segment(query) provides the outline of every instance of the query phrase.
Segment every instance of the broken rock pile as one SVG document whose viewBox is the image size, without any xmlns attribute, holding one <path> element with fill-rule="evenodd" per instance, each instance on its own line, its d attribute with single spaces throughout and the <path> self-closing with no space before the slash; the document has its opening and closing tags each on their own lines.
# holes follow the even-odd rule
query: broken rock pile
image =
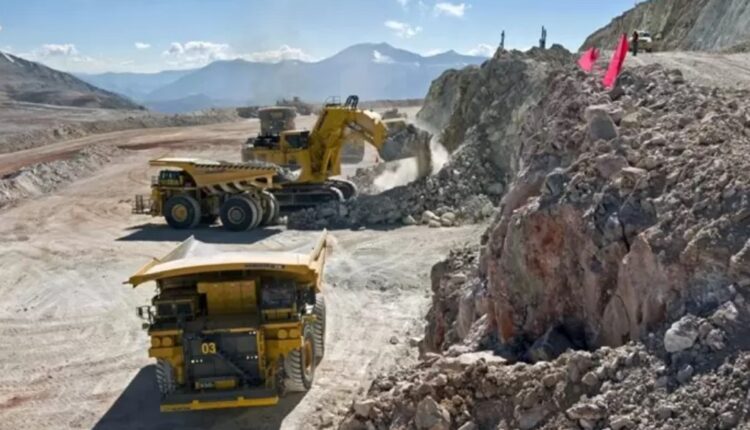
<svg viewBox="0 0 750 430">
<path fill-rule="evenodd" d="M 39 196 L 48 193 L 79 179 L 88 176 L 112 160 L 123 156 L 124 151 L 114 148 L 105 148 L 93 146 L 88 146 L 69 157 L 25 167 L 13 173 L 0 178 L 0 208 L 11 205 L 23 199 Z"/>
<path fill-rule="evenodd" d="M 377 378 L 364 399 L 354 401 L 339 428 L 343 430 L 388 429 L 446 430 L 575 429 L 606 429 L 619 430 L 642 429 L 723 429 L 746 428 L 750 423 L 750 353 L 744 351 L 728 356 L 723 362 L 710 354 L 703 360 L 709 366 L 700 370 L 673 357 L 663 357 L 641 344 L 630 344 L 616 348 L 603 347 L 593 352 L 570 351 L 551 361 L 512 364 L 488 352 L 465 353 L 453 358 L 431 354 L 416 368 Z M 700 343 L 693 355 L 710 348 Z"/>
<path fill-rule="evenodd" d="M 656 66 L 626 70 L 614 90 L 607 92 L 571 66 L 558 68 L 544 80 L 544 91 L 524 108 L 522 119 L 505 124 L 514 130 L 484 147 L 507 157 L 493 164 L 512 174 L 498 211 L 482 239 L 477 262 L 460 249 L 433 270 L 433 304 L 422 349 L 426 359 L 419 367 L 377 379 L 368 394 L 369 410 L 351 408 L 341 428 L 436 429 L 606 429 L 717 429 L 750 428 L 750 340 L 748 298 L 750 294 L 750 100 L 748 91 L 706 88 L 687 83 L 680 72 Z M 491 125 L 482 121 L 467 133 L 453 160 L 470 144 L 478 129 Z M 495 68 L 508 59 L 497 56 L 482 68 Z M 503 360 L 481 349 L 495 351 L 510 361 Z M 452 105 L 462 106 L 461 95 Z M 464 73 L 476 77 L 476 69 Z"/>
<path fill-rule="evenodd" d="M 482 241 L 479 277 L 484 288 L 475 295 L 476 308 L 488 311 L 476 315 L 477 324 L 488 326 L 488 335 L 503 345 L 520 341 L 528 346 L 551 330 L 560 330 L 581 339 L 584 346 L 618 345 L 639 339 L 664 322 L 678 319 L 687 312 L 699 312 L 717 304 L 717 291 L 733 284 L 739 288 L 750 287 L 750 109 L 746 91 L 710 89 L 686 83 L 679 71 L 650 66 L 624 72 L 612 93 L 602 92 L 597 83 L 569 70 L 552 77 L 547 95 L 524 116 L 519 135 L 520 167 Z M 489 297 L 489 306 L 479 305 Z"/>
<path fill-rule="evenodd" d="M 663 322 L 716 305 L 718 292 L 730 285 L 750 287 L 750 104 L 745 91 L 726 91 L 692 86 L 684 82 L 680 72 L 651 67 L 629 72 L 620 78 L 620 85 L 610 94 L 592 92 L 589 105 L 581 109 L 572 137 L 579 136 L 576 159 L 550 170 L 537 186 L 523 188 L 539 176 L 521 176 L 505 200 L 503 210 L 486 234 L 482 265 L 493 304 L 490 317 L 495 334 L 502 343 L 520 336 L 535 339 L 557 324 L 581 324 L 587 346 L 616 345 L 641 338 Z"/>
</svg>

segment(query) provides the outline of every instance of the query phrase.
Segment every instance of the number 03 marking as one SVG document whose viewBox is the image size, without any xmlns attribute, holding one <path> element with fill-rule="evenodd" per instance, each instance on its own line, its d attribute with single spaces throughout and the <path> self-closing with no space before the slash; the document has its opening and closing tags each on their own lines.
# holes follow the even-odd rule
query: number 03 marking
<svg viewBox="0 0 750 430">
<path fill-rule="evenodd" d="M 212 342 L 208 343 L 202 343 L 201 346 L 201 350 L 202 354 L 206 355 L 209 354 L 216 354 L 217 350 L 216 349 L 216 344 Z"/>
</svg>

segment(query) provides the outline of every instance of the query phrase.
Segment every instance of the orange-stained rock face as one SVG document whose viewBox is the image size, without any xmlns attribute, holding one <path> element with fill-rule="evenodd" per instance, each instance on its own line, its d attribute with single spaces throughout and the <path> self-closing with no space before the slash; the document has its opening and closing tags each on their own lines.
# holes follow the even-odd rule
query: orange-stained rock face
<svg viewBox="0 0 750 430">
<path fill-rule="evenodd" d="M 698 87 L 686 81 L 679 70 L 667 70 L 657 65 L 626 70 L 620 77 L 619 91 L 603 92 L 598 81 L 562 64 L 531 56 L 498 55 L 479 71 L 464 73 L 472 79 L 465 97 L 457 89 L 462 73 L 454 73 L 434 85 L 445 93 L 437 105 L 453 107 L 447 121 L 466 133 L 449 166 L 468 166 L 468 170 L 443 169 L 439 175 L 462 186 L 444 189 L 452 196 L 473 190 L 469 186 L 493 176 L 504 176 L 503 198 L 483 238 L 477 280 L 457 293 L 448 282 L 440 283 L 431 317 L 445 335 L 438 342 L 443 349 L 464 341 L 464 336 L 478 331 L 467 328 L 471 301 L 465 295 L 474 294 L 474 317 L 493 335 L 487 339 L 514 347 L 527 345 L 560 327 L 585 341 L 583 346 L 616 345 L 639 339 L 665 322 L 676 320 L 687 312 L 699 313 L 722 300 L 722 292 L 732 285 L 750 287 L 750 103 L 746 92 Z M 605 138 L 592 130 L 608 115 L 616 131 Z M 461 181 L 473 174 L 472 166 L 489 158 L 493 163 L 472 181 Z M 502 85 L 515 70 L 521 71 L 510 86 Z"/>
</svg>

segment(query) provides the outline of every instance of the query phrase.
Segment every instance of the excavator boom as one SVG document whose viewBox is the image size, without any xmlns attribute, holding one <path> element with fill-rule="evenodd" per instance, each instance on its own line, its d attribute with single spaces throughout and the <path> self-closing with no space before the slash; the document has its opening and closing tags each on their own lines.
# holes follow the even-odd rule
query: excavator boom
<svg viewBox="0 0 750 430">
<path fill-rule="evenodd" d="M 310 160 L 311 168 L 309 174 L 313 181 L 324 181 L 329 177 L 341 174 L 341 153 L 344 143 L 355 137 L 373 145 L 380 151 L 387 137 L 387 128 L 377 113 L 358 109 L 356 96 L 350 96 L 344 105 L 327 105 L 319 117 L 315 127 L 310 134 Z"/>
</svg>

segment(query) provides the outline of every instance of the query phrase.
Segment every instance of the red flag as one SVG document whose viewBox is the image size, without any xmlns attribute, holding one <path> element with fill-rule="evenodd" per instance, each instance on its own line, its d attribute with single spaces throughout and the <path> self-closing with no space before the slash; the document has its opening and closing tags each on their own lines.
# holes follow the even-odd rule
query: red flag
<svg viewBox="0 0 750 430">
<path fill-rule="evenodd" d="M 583 53 L 579 59 L 578 63 L 583 70 L 589 73 L 593 70 L 594 65 L 599 57 L 599 51 L 596 47 L 592 47 Z"/>
<path fill-rule="evenodd" d="M 626 34 L 623 34 L 613 56 L 606 74 L 603 81 L 604 86 L 609 89 L 613 87 L 618 76 L 622 69 L 623 64 L 629 50 L 629 46 Z"/>
</svg>

